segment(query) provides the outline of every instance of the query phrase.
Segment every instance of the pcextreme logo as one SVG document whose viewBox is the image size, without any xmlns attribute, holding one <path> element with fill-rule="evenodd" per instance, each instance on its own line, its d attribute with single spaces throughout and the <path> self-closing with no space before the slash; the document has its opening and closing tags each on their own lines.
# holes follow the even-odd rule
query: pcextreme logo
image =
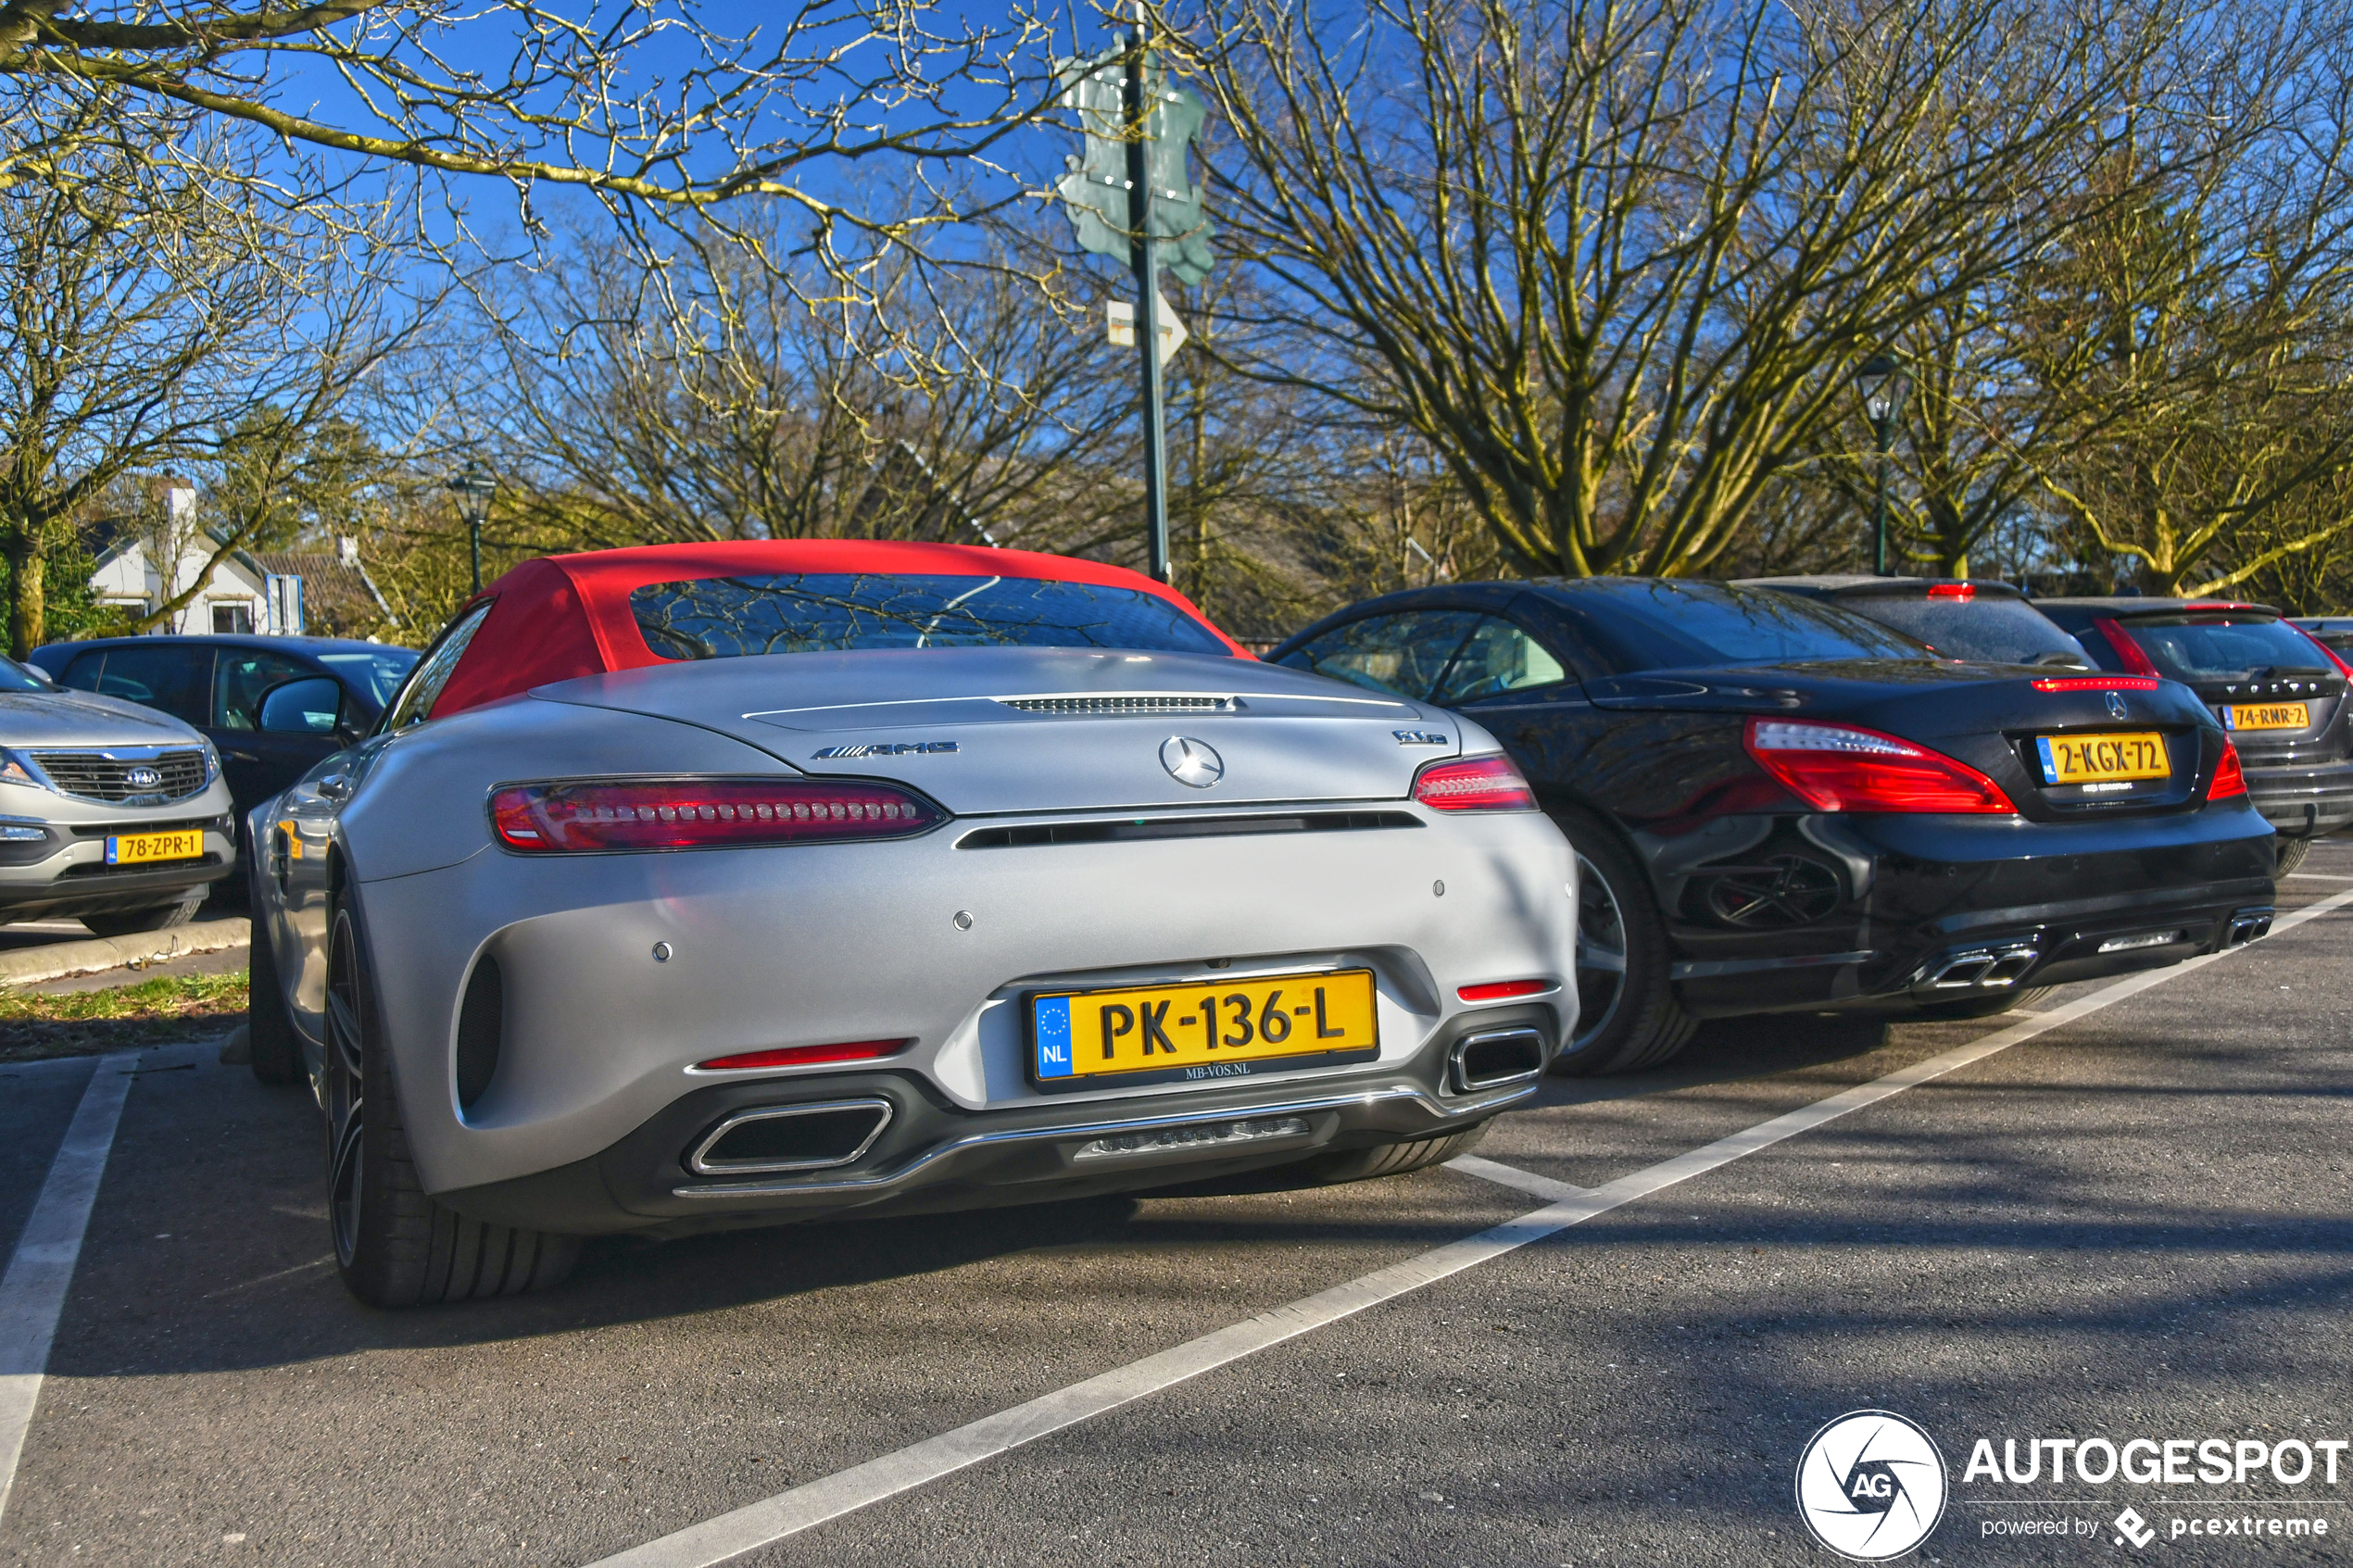
<svg viewBox="0 0 2353 1568">
<path fill-rule="evenodd" d="M 1863 1410 L 1840 1416 L 1818 1431 L 1803 1451 L 1794 1481 L 1799 1513 L 1822 1546 L 1855 1562 L 1880 1562 L 1906 1554 L 1928 1537 L 1942 1518 L 1947 1499 L 1947 1474 L 1940 1452 L 1927 1432 L 1908 1419 L 1885 1411 Z"/>
</svg>

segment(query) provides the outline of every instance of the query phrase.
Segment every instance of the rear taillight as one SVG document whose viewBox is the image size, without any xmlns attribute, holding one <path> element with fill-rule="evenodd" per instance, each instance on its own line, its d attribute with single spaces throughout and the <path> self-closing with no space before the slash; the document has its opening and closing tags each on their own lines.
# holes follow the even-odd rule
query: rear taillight
<svg viewBox="0 0 2353 1568">
<path fill-rule="evenodd" d="M 491 812 L 497 837 L 510 850 L 532 853 L 652 850 L 837 842 L 904 837 L 927 831 L 945 819 L 946 812 L 912 793 L 884 784 L 814 780 L 681 779 L 545 783 L 503 788 L 492 796 Z"/>
<path fill-rule="evenodd" d="M 2246 796 L 2247 790 L 2241 763 L 2233 743 L 2226 736 L 2223 751 L 2208 795 L 2208 802 Z"/>
<path fill-rule="evenodd" d="M 2035 690 L 2046 692 L 2061 692 L 2089 690 L 2155 690 L 2160 684 L 2160 678 L 2153 676 L 2108 674 L 2093 676 L 2037 678 L 2032 684 Z"/>
<path fill-rule="evenodd" d="M 891 1057 L 913 1043 L 910 1038 L 793 1047 L 733 1055 L 697 1063 L 694 1071 L 740 1071 L 876 1060 Z"/>
<path fill-rule="evenodd" d="M 1799 798 L 1821 811 L 2016 813 L 2017 808 L 1994 780 L 1958 761 L 1899 738 L 1854 726 L 1751 719 L 1746 723 L 1745 746 L 1755 760 Z"/>
<path fill-rule="evenodd" d="M 2093 624 L 2113 649 L 2128 671 L 2137 675 L 2155 677 L 2160 673 L 2134 639 L 2113 618 L 2096 618 Z"/>
<path fill-rule="evenodd" d="M 1443 811 L 1480 811 L 1536 809 L 1536 802 L 1528 783 L 1508 759 L 1499 755 L 1452 761 L 1433 762 L 1423 767 L 1416 776 L 1413 796 L 1417 803 Z"/>
</svg>

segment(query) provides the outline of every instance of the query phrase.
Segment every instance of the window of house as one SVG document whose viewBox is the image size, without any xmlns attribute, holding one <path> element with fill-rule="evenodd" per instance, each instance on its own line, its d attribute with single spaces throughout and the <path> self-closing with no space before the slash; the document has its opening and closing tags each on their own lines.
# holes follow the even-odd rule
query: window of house
<svg viewBox="0 0 2353 1568">
<path fill-rule="evenodd" d="M 212 632 L 217 634 L 250 634 L 253 630 L 250 606 L 243 604 L 231 605 L 215 603 L 210 608 Z"/>
</svg>

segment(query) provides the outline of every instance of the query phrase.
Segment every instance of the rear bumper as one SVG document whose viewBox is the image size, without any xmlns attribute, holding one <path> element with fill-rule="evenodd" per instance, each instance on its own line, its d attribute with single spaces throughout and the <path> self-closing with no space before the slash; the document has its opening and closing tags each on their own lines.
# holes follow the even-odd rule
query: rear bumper
<svg viewBox="0 0 2353 1568">
<path fill-rule="evenodd" d="M 2353 762 L 2322 767 L 2244 768 L 2249 794 L 2258 811 L 2284 836 L 2298 837 L 2322 835 L 2353 823 Z"/>
<path fill-rule="evenodd" d="M 1680 927 L 1673 978 L 1682 1005 L 1701 1016 L 1838 1008 L 1893 1009 L 2001 987 L 2058 984 L 2163 966 L 2226 946 L 2272 905 L 2273 834 L 2256 809 L 2210 806 L 2193 816 L 2064 826 L 1927 816 L 1781 819 L 1768 835 L 1835 868 L 1848 897 L 1837 910 L 1804 927 L 1767 934 Z M 1981 962 L 1990 971 L 1987 986 L 1938 985 Z"/>
<path fill-rule="evenodd" d="M 914 1073 L 866 1072 L 713 1085 L 678 1099 L 598 1155 L 530 1176 L 439 1194 L 439 1201 L 475 1219 L 574 1235 L 626 1233 L 663 1236 L 841 1217 L 897 1215 L 1055 1200 L 1164 1186 L 1275 1166 L 1323 1153 L 1462 1131 L 1536 1094 L 1537 1074 L 1482 1089 L 1464 1090 L 1454 1061 L 1466 1041 L 1514 1031 L 1533 1031 L 1548 1061 L 1559 1033 L 1554 1010 L 1542 1005 L 1491 1009 L 1456 1019 L 1406 1062 L 1314 1081 L 1150 1096 L 1111 1104 L 1047 1104 L 976 1111 L 953 1104 Z M 888 1106 L 878 1135 L 853 1158 L 820 1170 L 714 1177 L 695 1174 L 689 1160 L 716 1130 L 749 1111 L 805 1106 L 875 1105 Z M 1104 1139 L 1139 1147 L 1101 1148 Z M 1237 1122 L 1252 1135 L 1232 1137 Z"/>
</svg>

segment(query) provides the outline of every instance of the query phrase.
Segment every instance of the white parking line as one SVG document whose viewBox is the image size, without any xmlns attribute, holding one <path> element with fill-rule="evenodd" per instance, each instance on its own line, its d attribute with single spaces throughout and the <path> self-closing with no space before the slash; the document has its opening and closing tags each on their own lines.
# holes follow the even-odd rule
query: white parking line
<svg viewBox="0 0 2353 1568">
<path fill-rule="evenodd" d="M 2336 883 L 2353 883 L 2353 876 L 2308 872 L 2299 871 L 2291 873 L 2280 880 L 2304 880 L 2323 881 Z"/>
<path fill-rule="evenodd" d="M 139 1053 L 125 1050 L 100 1058 L 20 1235 L 6 1275 L 0 1277 L 0 1519 L 5 1517 L 18 1465 L 46 1369 L 49 1352 Z"/>
<path fill-rule="evenodd" d="M 1576 1188 L 1470 1156 L 1453 1164 L 1512 1172 L 1511 1186 L 1559 1185 L 1567 1195 L 1544 1208 L 1070 1386 L 599 1561 L 588 1568 L 708 1568 L 941 1477 L 1478 1265 L 2011 1047 L 2242 950 L 2232 948 L 2118 981 L 2074 1001 L 1594 1189 Z M 2352 888 L 2278 918 L 2274 935 L 2353 902 Z"/>
</svg>

